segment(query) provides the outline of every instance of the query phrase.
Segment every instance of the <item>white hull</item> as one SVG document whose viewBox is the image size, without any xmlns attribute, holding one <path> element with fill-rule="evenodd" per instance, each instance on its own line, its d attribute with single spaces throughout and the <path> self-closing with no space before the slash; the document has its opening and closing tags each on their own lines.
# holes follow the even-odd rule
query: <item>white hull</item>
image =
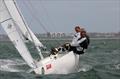
<svg viewBox="0 0 120 79">
<path fill-rule="evenodd" d="M 65 74 L 77 72 L 78 68 L 79 69 L 78 65 L 79 67 L 79 55 L 74 54 L 72 51 L 68 53 L 63 55 L 59 54 L 57 56 L 53 55 L 42 60 L 41 60 L 37 63 L 38 67 L 39 68 L 34 69 L 35 73 L 38 74 Z"/>
</svg>

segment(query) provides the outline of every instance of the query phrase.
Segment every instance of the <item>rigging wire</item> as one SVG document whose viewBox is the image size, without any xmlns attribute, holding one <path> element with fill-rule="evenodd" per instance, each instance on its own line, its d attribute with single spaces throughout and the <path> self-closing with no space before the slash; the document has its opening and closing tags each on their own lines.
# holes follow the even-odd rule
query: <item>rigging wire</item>
<svg viewBox="0 0 120 79">
<path fill-rule="evenodd" d="M 18 6 L 17 8 L 17 3 L 13 0 L 14 3 L 18 11 L 20 16 L 21 16 L 21 20 L 22 18 L 23 22 L 24 23 L 27 30 L 28 31 L 31 38 L 33 42 L 33 43 L 38 51 L 41 58 L 42 60 L 43 58 L 43 54 L 42 56 L 41 51 L 37 45 L 36 47 L 35 41 L 32 36 L 30 31 L 28 27 L 30 26 L 27 26 L 27 25 L 22 15 L 21 15 L 21 11 L 20 13 Z"/>
<path fill-rule="evenodd" d="M 32 9 L 32 10 L 34 10 L 34 11 L 32 11 L 33 12 L 35 11 L 37 14 L 38 12 L 35 7 L 32 4 L 30 0 L 28 1 Z M 55 40 L 56 43 L 58 43 L 60 45 L 60 42 L 58 40 Z M 46 14 L 49 17 L 48 13 L 47 13 L 47 11 L 44 6 L 44 10 L 46 10 Z M 49 33 L 49 31 L 47 31 L 47 29 L 45 30 L 45 32 Z M 36 20 L 40 20 L 36 17 L 37 19 Z M 43 26 L 45 28 L 45 26 Z M 34 14 L 34 13 L 33 14 Z M 36 15 L 35 15 L 36 16 Z M 51 21 L 51 20 L 50 20 Z M 54 26 L 54 25 L 53 25 Z"/>
<path fill-rule="evenodd" d="M 35 16 L 32 10 L 34 9 L 31 9 L 27 3 L 23 0 L 23 3 L 27 9 L 31 14 L 32 19 L 33 18 L 38 22 L 40 26 L 42 26 L 46 33 L 47 32 L 48 33 L 47 29 L 46 29 L 39 19 Z M 52 47 L 54 46 L 52 44 L 48 44 Z M 47 40 L 46 42 L 48 42 Z M 32 22 L 31 21 L 31 23 L 32 23 Z"/>
<path fill-rule="evenodd" d="M 36 10 L 32 4 L 30 3 L 28 4 L 31 4 L 31 8 L 30 9 L 29 5 L 24 1 L 23 0 L 24 4 L 31 14 L 32 18 L 34 18 L 39 24 L 40 26 L 42 24 L 43 27 L 45 27 L 38 18 L 38 16 L 37 18 L 33 10 Z M 47 30 L 47 29 L 44 28 L 45 32 L 49 33 Z M 60 43 L 56 40 L 54 41 L 58 42 L 56 43 L 60 45 Z M 48 44 L 52 47 L 54 46 L 52 44 Z M 47 40 L 46 42 L 48 42 Z M 36 13 L 37 13 L 37 12 L 36 11 Z"/>
<path fill-rule="evenodd" d="M 20 16 L 21 16 L 22 20 L 25 25 L 26 28 L 29 33 L 32 40 L 34 43 L 34 39 L 33 39 L 31 34 L 29 30 L 25 21 L 24 20 L 23 15 L 22 17 L 21 13 L 18 8 L 15 1 L 13 0 L 14 3 L 18 11 Z"/>
<path fill-rule="evenodd" d="M 49 14 L 46 7 L 44 6 L 42 1 L 38 1 L 41 3 L 41 7 L 43 8 L 45 14 L 46 14 L 48 20 L 49 18 L 49 22 L 51 23 L 51 26 L 55 27 L 55 23 L 54 25 L 53 21 L 49 15 Z"/>
<path fill-rule="evenodd" d="M 35 19 L 43 29 L 44 30 L 46 31 L 44 32 L 48 32 L 48 31 L 44 25 L 44 23 L 43 25 L 40 19 L 38 19 L 38 17 L 34 14 L 37 14 L 33 12 L 35 11 L 32 10 L 34 10 L 33 5 L 30 4 L 31 8 L 31 10 L 28 4 L 27 5 L 26 1 L 23 0 L 23 2 L 27 8 L 28 8 L 30 13 L 31 13 L 33 19 L 34 17 Z M 28 2 L 29 2 L 29 1 L 28 0 Z"/>
<path fill-rule="evenodd" d="M 0 34 L 2 34 L 1 27 L 0 28 Z M 0 26 L 1 26 L 1 25 L 0 24 Z"/>
<path fill-rule="evenodd" d="M 29 24 L 27 28 L 27 26 L 26 22 L 24 20 L 23 15 L 22 17 L 21 13 L 16 5 L 16 2 L 13 0 L 14 3 L 19 13 L 22 18 L 23 22 L 24 23 L 26 28 L 29 33 L 30 36 L 32 40 L 34 45 L 35 45 L 36 47 L 35 42 L 28 28 L 29 27 Z"/>
<path fill-rule="evenodd" d="M 30 6 L 29 7 L 31 7 L 31 9 L 33 9 L 35 12 L 34 13 L 36 12 L 37 15 L 38 13 L 41 14 L 38 10 L 36 10 L 36 7 L 34 7 L 34 5 L 32 4 L 31 0 L 28 1 L 28 4 L 30 4 Z M 43 27 L 46 29 L 45 32 L 49 32 L 48 29 L 46 28 L 45 25 L 47 26 L 47 23 L 46 22 L 44 22 L 44 26 Z M 40 21 L 43 21 L 43 19 L 46 20 L 43 18 L 40 19 L 37 17 Z M 46 13 L 46 12 L 43 12 Z M 41 23 L 43 24 L 42 22 Z M 39 1 L 39 2 L 41 2 Z M 47 19 L 49 19 L 47 18 Z M 42 7 L 43 8 L 43 7 Z M 44 9 L 43 9 L 44 10 Z M 36 15 L 35 16 L 36 16 Z M 47 17 L 48 17 L 48 16 Z"/>
</svg>

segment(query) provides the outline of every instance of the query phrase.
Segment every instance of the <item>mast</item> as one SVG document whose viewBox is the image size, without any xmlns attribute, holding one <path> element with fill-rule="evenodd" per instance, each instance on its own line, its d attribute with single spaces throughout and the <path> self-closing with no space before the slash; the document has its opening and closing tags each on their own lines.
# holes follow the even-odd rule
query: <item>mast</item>
<svg viewBox="0 0 120 79">
<path fill-rule="evenodd" d="M 24 37 L 30 40 L 35 46 L 38 51 L 41 58 L 42 60 L 43 58 L 43 54 L 42 56 L 41 49 L 39 48 L 44 47 L 43 45 L 34 34 L 29 27 L 25 21 L 23 16 L 18 7 L 17 8 L 17 4 L 15 0 L 4 0 L 9 12 L 10 12 L 10 14 L 15 22 L 18 26 Z"/>
</svg>

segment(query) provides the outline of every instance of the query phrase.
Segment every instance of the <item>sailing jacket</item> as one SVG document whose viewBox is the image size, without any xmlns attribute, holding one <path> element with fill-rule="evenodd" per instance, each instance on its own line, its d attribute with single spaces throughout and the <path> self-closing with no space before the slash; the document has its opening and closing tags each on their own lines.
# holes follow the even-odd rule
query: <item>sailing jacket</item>
<svg viewBox="0 0 120 79">
<path fill-rule="evenodd" d="M 72 41 L 71 46 L 72 46 L 76 47 L 77 51 L 84 51 L 84 49 L 87 49 L 90 41 L 89 38 L 90 37 L 86 35 L 85 37 L 81 37 L 80 34 L 81 33 L 77 34 L 79 33 L 75 34 L 76 36 L 75 35 Z M 78 37 L 78 35 L 79 35 L 79 36 Z"/>
<path fill-rule="evenodd" d="M 80 32 L 79 32 L 75 34 L 74 33 L 73 39 L 71 43 L 71 46 L 78 46 L 78 39 L 81 38 Z"/>
</svg>

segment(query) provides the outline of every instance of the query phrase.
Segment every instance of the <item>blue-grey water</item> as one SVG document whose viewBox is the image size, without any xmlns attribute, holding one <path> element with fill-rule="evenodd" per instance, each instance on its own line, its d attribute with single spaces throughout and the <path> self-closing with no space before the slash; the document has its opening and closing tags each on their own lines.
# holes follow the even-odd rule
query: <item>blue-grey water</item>
<svg viewBox="0 0 120 79">
<path fill-rule="evenodd" d="M 17 51 L 14 47 L 12 43 L 10 42 L 1 41 L 0 44 L 0 79 L 120 79 L 120 39 L 101 39 L 97 40 L 93 39 L 95 40 L 91 40 L 91 43 L 88 50 L 87 51 L 84 55 L 81 55 L 80 60 L 80 72 L 72 73 L 73 74 L 57 75 L 42 75 L 36 76 L 35 74 L 31 73 L 29 73 L 29 68 L 22 58 L 21 57 Z M 54 40 L 45 40 L 47 41 L 42 41 L 49 49 L 52 47 L 56 46 L 63 43 L 67 42 L 67 40 L 57 42 Z M 37 53 L 34 48 L 31 44 L 27 44 L 31 52 L 32 55 L 36 60 L 38 57 Z M 47 55 L 46 53 L 45 56 Z"/>
</svg>

